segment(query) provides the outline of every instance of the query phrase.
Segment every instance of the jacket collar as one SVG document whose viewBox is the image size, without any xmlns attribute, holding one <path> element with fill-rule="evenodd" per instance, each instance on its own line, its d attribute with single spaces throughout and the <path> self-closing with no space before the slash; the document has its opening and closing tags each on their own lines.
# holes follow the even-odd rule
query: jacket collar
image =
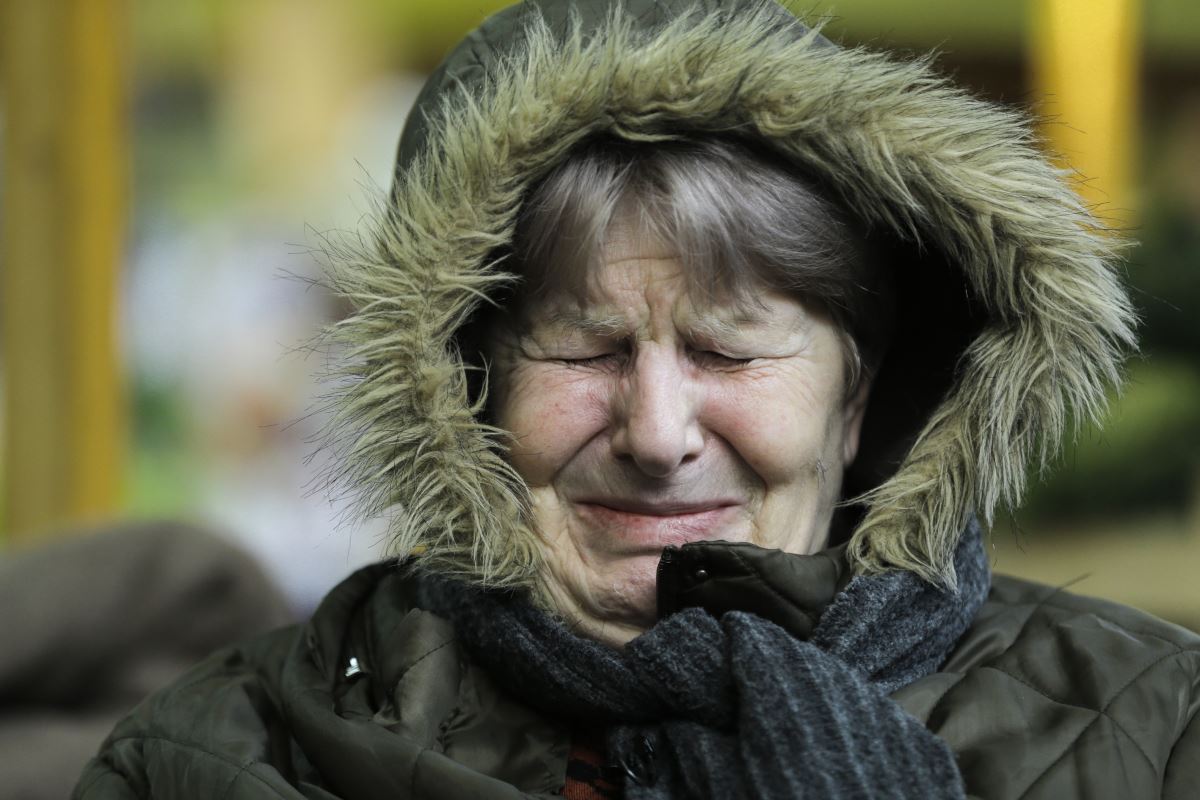
<svg viewBox="0 0 1200 800">
<path fill-rule="evenodd" d="M 660 619 L 687 607 L 701 607 L 718 617 L 730 610 L 748 611 L 777 624 L 797 638 L 808 639 L 824 610 L 852 578 L 845 556 L 847 547 L 841 545 L 810 555 L 799 555 L 742 542 L 706 541 L 665 548 L 657 572 L 658 611 Z"/>
</svg>

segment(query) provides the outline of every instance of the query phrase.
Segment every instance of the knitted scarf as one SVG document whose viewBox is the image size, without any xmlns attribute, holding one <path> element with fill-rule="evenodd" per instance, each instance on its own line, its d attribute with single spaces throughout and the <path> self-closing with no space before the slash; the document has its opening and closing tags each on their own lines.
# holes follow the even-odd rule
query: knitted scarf
<svg viewBox="0 0 1200 800">
<path fill-rule="evenodd" d="M 808 641 L 798 640 L 776 625 L 750 613 L 729 610 L 718 619 L 699 608 L 687 608 L 663 619 L 620 651 L 576 635 L 558 619 L 509 594 L 482 591 L 430 577 L 423 592 L 432 609 L 451 618 L 465 647 L 502 687 L 543 712 L 572 723 L 608 727 L 608 754 L 626 773 L 625 797 L 633 798 L 964 798 L 962 782 L 950 748 L 888 697 L 889 693 L 935 671 L 967 628 L 989 591 L 990 572 L 978 525 L 970 523 L 956 551 L 958 592 L 943 591 L 904 571 L 854 578 L 826 609 Z"/>
</svg>

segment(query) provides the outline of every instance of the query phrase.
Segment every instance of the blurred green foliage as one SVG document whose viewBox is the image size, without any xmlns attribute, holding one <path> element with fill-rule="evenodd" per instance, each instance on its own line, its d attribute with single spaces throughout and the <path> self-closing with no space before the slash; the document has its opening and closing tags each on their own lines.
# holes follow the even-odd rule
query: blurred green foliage
<svg viewBox="0 0 1200 800">
<path fill-rule="evenodd" d="M 1131 365 L 1124 395 L 1114 398 L 1110 417 L 1101 427 L 1085 426 L 1045 484 L 1034 488 L 1023 516 L 1046 519 L 1130 515 L 1155 509 L 1181 514 L 1200 507 L 1200 278 L 1200 139 L 1200 108 L 1184 104 L 1165 119 L 1152 121 L 1144 127 L 1143 165 L 1145 207 L 1140 225 L 1128 234 L 1138 245 L 1129 250 L 1126 276 L 1138 314 L 1141 352 Z"/>
<path fill-rule="evenodd" d="M 1159 358 L 1133 362 L 1124 394 L 1113 398 L 1109 419 L 1100 427 L 1085 424 L 1064 449 L 1062 458 L 1045 483 L 1033 487 L 1024 510 L 1026 515 L 1043 519 L 1095 517 L 1138 513 L 1153 509 L 1172 508 L 1180 511 L 1192 503 L 1200 476 L 1200 373 L 1195 364 L 1176 359 Z"/>
<path fill-rule="evenodd" d="M 1131 253 L 1130 277 L 1134 285 L 1134 296 L 1142 321 L 1142 347 L 1153 357 L 1190 356 L 1195 369 L 1200 370 L 1200 240 L 1200 215 L 1189 214 L 1182 205 L 1170 204 L 1152 211 L 1140 235 L 1141 245 Z M 1199 163 L 1192 168 L 1200 170 Z"/>
<path fill-rule="evenodd" d="M 144 379 L 134 380 L 132 395 L 135 446 L 130 454 L 123 506 L 125 512 L 134 517 L 170 516 L 192 509 L 196 502 L 196 489 L 200 471 L 194 443 L 188 441 L 190 426 L 183 392 L 177 388 Z"/>
</svg>

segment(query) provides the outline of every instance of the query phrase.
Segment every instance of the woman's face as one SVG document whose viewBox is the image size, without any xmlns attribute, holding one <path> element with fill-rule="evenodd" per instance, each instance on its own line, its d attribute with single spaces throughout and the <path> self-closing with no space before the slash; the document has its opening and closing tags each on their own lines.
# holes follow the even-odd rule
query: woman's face
<svg viewBox="0 0 1200 800">
<path fill-rule="evenodd" d="M 867 389 L 846 397 L 843 350 L 833 321 L 787 295 L 762 287 L 761 307 L 747 312 L 731 303 L 699 307 L 690 300 L 680 261 L 663 247 L 617 225 L 607 241 L 588 301 L 552 297 L 521 310 L 529 324 L 523 334 L 501 327 L 491 338 L 493 406 L 497 424 L 514 434 L 511 461 L 532 490 L 534 521 L 548 551 L 546 582 L 557 608 L 586 635 L 619 646 L 654 624 L 656 617 L 656 568 L 664 546 L 718 538 L 803 554 L 823 548 L 844 470 L 855 454 Z"/>
</svg>

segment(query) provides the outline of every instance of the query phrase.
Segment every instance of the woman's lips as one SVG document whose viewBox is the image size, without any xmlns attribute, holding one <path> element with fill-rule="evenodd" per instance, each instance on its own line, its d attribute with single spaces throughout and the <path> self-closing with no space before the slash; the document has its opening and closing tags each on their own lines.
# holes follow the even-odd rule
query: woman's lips
<svg viewBox="0 0 1200 800">
<path fill-rule="evenodd" d="M 665 506 L 657 507 L 628 504 L 621 508 L 596 502 L 578 502 L 574 503 L 580 515 L 588 522 L 605 531 L 606 535 L 620 543 L 655 550 L 670 545 L 681 545 L 687 542 L 707 539 L 730 538 L 726 532 L 737 513 L 738 504 L 729 503 L 700 506 Z"/>
</svg>

